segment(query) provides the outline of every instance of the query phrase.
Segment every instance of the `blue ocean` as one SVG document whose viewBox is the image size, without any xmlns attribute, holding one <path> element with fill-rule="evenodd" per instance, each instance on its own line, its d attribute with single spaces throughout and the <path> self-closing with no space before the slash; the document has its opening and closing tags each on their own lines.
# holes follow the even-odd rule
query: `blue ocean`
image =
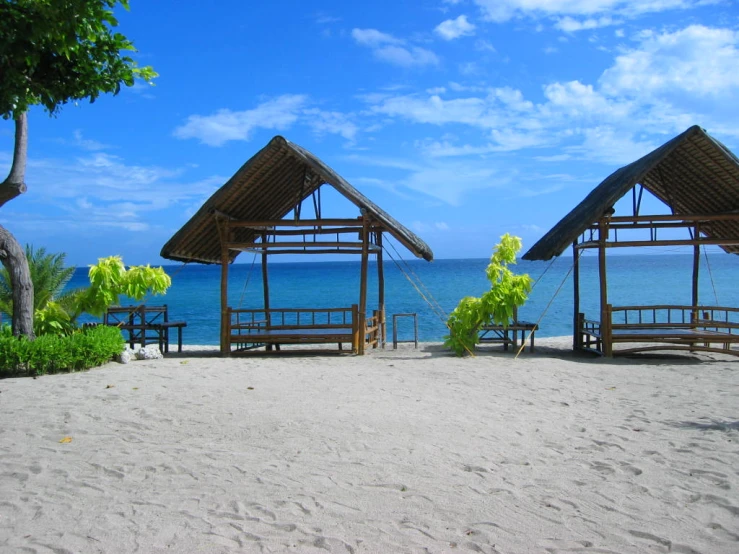
<svg viewBox="0 0 739 554">
<path fill-rule="evenodd" d="M 488 259 L 441 259 L 429 263 L 422 260 L 385 260 L 385 271 L 388 338 L 392 338 L 392 313 L 417 313 L 419 341 L 441 341 L 446 333 L 445 318 L 463 296 L 478 296 L 490 287 L 484 275 Z M 613 255 L 608 257 L 608 285 L 609 303 L 616 305 L 663 304 L 691 304 L 692 259 L 690 254 L 661 254 L 657 255 Z M 271 308 L 343 307 L 358 303 L 359 295 L 360 263 L 356 261 L 271 263 L 268 267 Z M 219 339 L 220 265 L 164 265 L 165 270 L 172 278 L 172 285 L 165 296 L 152 296 L 143 300 L 150 305 L 168 304 L 171 320 L 187 321 L 183 339 L 186 344 L 216 345 Z M 519 310 L 519 319 L 540 323 L 540 337 L 571 335 L 573 326 L 573 258 L 561 257 L 548 262 L 520 262 L 511 268 L 517 273 L 527 273 L 536 281 L 528 302 Z M 716 251 L 701 258 L 699 302 L 704 305 L 739 306 L 739 257 Z M 263 302 L 261 266 L 258 262 L 232 264 L 229 274 L 229 305 L 235 308 L 262 308 Z M 589 253 L 580 258 L 581 310 L 588 316 L 598 318 L 598 276 L 596 255 Z M 368 310 L 377 307 L 377 266 L 370 261 Z M 401 341 L 412 338 L 412 324 L 410 319 L 398 319 L 398 336 Z M 78 268 L 68 287 L 76 287 L 88 285 L 87 268 Z"/>
</svg>

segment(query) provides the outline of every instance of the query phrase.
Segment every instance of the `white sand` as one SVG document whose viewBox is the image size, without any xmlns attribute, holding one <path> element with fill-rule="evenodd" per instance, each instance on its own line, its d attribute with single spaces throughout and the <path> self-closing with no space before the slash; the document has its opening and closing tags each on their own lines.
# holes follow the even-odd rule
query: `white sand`
<svg viewBox="0 0 739 554">
<path fill-rule="evenodd" d="M 0 552 L 108 553 L 151 552 L 491 552 L 739 553 L 739 360 L 717 355 L 654 357 L 614 361 L 570 354 L 566 340 L 551 339 L 515 360 L 497 346 L 471 359 L 457 359 L 433 345 L 374 353 L 366 357 L 334 356 L 223 359 L 194 352 L 161 360 L 110 365 L 84 373 L 0 381 Z"/>
</svg>

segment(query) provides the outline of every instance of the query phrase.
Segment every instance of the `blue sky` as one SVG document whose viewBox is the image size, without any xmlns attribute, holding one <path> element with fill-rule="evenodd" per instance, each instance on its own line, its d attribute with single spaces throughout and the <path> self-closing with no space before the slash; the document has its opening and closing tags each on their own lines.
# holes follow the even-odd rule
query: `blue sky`
<svg viewBox="0 0 739 554">
<path fill-rule="evenodd" d="M 487 257 L 502 233 L 521 235 L 526 250 L 613 170 L 639 157 L 696 123 L 735 152 L 739 151 L 739 5 L 729 0 L 459 0 L 347 2 L 332 1 L 212 2 L 131 0 L 131 12 L 121 11 L 119 30 L 135 42 L 141 65 L 152 65 L 160 75 L 153 87 L 141 84 L 91 103 L 68 104 L 55 119 L 36 109 L 29 118 L 28 192 L 0 209 L 0 220 L 21 242 L 67 254 L 68 264 L 93 264 L 98 257 L 120 254 L 128 264 L 162 263 L 158 251 L 216 189 L 277 133 L 313 152 L 375 202 L 429 243 L 438 258 Z M 3 120 L 0 124 L 0 172 L 6 176 L 12 153 L 12 124 Z"/>
</svg>

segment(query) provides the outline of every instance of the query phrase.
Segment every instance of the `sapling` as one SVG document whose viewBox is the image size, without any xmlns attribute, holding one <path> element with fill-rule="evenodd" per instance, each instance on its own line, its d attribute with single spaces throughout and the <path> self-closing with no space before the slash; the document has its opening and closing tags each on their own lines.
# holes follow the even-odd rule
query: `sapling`
<svg viewBox="0 0 739 554">
<path fill-rule="evenodd" d="M 470 353 L 479 342 L 479 328 L 485 325 L 500 325 L 506 328 L 510 323 L 516 308 L 524 304 L 532 287 L 533 281 L 528 274 L 515 274 L 507 267 L 516 263 L 516 256 L 522 246 L 522 240 L 518 237 L 506 233 L 495 247 L 485 273 L 492 286 L 480 298 L 469 296 L 463 298 L 449 316 L 447 323 L 449 334 L 445 336 L 445 346 L 451 349 L 459 356 Z"/>
</svg>

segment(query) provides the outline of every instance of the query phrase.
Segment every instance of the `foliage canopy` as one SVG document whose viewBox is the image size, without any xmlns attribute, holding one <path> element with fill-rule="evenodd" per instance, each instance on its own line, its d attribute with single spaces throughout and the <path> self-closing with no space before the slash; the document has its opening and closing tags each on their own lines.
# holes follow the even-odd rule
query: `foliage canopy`
<svg viewBox="0 0 739 554">
<path fill-rule="evenodd" d="M 157 75 L 150 66 L 139 67 L 127 53 L 135 51 L 134 44 L 123 35 L 114 31 L 118 24 L 113 10 L 118 4 L 128 10 L 129 0 L 0 0 L 0 73 L 2 80 L 0 91 L 0 113 L 5 119 L 24 112 L 32 105 L 41 105 L 51 114 L 55 114 L 66 102 L 89 98 L 92 103 L 102 93 L 118 94 L 122 85 L 131 86 L 137 77 L 149 82 Z"/>
</svg>

